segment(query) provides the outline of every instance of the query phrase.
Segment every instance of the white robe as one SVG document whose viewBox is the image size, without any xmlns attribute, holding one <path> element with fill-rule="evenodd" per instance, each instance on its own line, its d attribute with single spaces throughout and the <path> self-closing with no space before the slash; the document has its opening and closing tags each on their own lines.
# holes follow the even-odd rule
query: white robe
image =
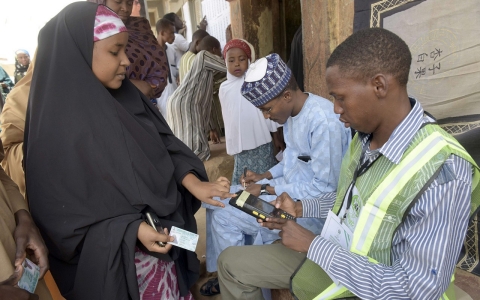
<svg viewBox="0 0 480 300">
<path fill-rule="evenodd" d="M 268 119 L 265 119 L 262 112 L 241 95 L 241 88 L 244 81 L 244 76 L 237 77 L 227 72 L 227 80 L 220 85 L 219 96 L 221 105 L 225 128 L 226 148 L 229 155 L 234 155 L 246 150 L 251 150 L 272 141 L 270 132 L 276 132 L 279 124 Z"/>
</svg>

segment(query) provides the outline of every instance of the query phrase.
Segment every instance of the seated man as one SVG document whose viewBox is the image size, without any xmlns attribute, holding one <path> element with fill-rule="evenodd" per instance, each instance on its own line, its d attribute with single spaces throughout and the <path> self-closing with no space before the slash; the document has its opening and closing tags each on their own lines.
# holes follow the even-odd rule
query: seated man
<svg viewBox="0 0 480 300">
<path fill-rule="evenodd" d="M 282 289 L 291 287 L 298 299 L 330 299 L 355 296 L 364 299 L 427 299 L 452 298 L 451 280 L 467 227 L 472 189 L 472 166 L 475 172 L 475 180 L 479 177 L 478 167 L 455 139 L 438 127 L 425 113 L 419 101 L 408 97 L 407 84 L 412 56 L 406 43 L 393 33 L 381 28 L 373 28 L 356 32 L 336 48 L 327 62 L 326 80 L 329 92 L 335 99 L 334 108 L 346 126 L 351 126 L 359 132 L 352 141 L 343 161 L 333 211 L 323 205 L 325 198 L 305 200 L 295 202 L 285 196 L 276 199 L 276 205 L 299 218 L 329 215 L 321 235 L 317 235 L 294 222 L 276 218 L 268 219 L 262 223 L 262 227 L 281 230 L 282 244 L 244 247 L 230 247 L 221 254 L 218 261 L 218 272 L 222 294 L 225 299 L 263 299 L 260 288 Z M 474 198 L 477 206 L 480 199 Z"/>
<path fill-rule="evenodd" d="M 350 130 L 345 128 L 333 110 L 333 103 L 316 95 L 302 92 L 297 85 L 295 79 L 290 70 L 277 54 L 272 54 L 251 65 L 242 88 L 243 96 L 262 111 L 265 117 L 283 125 L 284 138 L 286 145 L 282 162 L 270 169 L 273 174 L 285 175 L 275 181 L 270 181 L 272 187 L 263 188 L 265 194 L 279 195 L 284 192 L 296 199 L 314 198 L 326 193 L 336 192 L 342 158 L 347 148 L 351 137 Z M 278 233 L 265 230 L 259 233 L 261 228 L 254 218 L 226 204 L 224 209 L 214 210 L 212 214 L 211 239 L 207 228 L 207 271 L 212 272 L 216 270 L 216 260 L 221 252 L 229 246 L 245 245 L 245 234 L 255 236 L 255 244 L 271 243 L 279 238 Z M 301 225 L 310 230 L 317 230 L 319 234 L 324 220 L 316 218 L 299 220 Z M 258 195 L 260 191 L 260 185 L 251 184 L 246 188 L 250 193 Z M 325 202 L 326 208 L 331 208 L 333 201 Z"/>
</svg>

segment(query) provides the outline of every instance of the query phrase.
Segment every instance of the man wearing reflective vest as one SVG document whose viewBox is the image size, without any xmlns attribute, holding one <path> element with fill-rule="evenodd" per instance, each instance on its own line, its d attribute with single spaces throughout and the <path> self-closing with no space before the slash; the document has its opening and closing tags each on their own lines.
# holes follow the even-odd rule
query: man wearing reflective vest
<svg viewBox="0 0 480 300">
<path fill-rule="evenodd" d="M 343 160 L 337 192 L 323 195 L 320 199 L 311 199 L 294 202 L 286 193 L 277 198 L 275 205 L 298 217 L 328 217 L 321 235 L 317 236 L 293 222 L 280 219 L 268 219 L 261 226 L 281 230 L 282 244 L 228 248 L 219 256 L 218 267 L 220 286 L 224 299 L 264 299 L 259 288 L 290 288 L 298 299 L 334 299 L 354 297 L 365 299 L 455 299 L 455 287 L 453 283 L 453 274 L 465 236 L 470 214 L 478 212 L 480 197 L 479 172 L 476 164 L 457 141 L 435 124 L 434 119 L 427 115 L 418 101 L 408 96 L 407 85 L 411 61 L 410 49 L 401 38 L 382 28 L 373 28 L 356 32 L 335 49 L 327 63 L 326 79 L 329 92 L 335 100 L 334 110 L 345 124 L 358 131 Z M 336 198 L 333 208 L 321 204 L 331 197 Z"/>
</svg>

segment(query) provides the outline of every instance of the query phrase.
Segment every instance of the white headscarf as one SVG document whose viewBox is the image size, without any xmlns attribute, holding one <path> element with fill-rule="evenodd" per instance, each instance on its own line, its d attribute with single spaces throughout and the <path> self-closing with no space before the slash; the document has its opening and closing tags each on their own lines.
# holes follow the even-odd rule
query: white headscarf
<svg viewBox="0 0 480 300">
<path fill-rule="evenodd" d="M 270 132 L 275 132 L 280 125 L 268 119 L 265 119 L 261 111 L 242 96 L 241 91 L 245 76 L 237 77 L 227 72 L 227 80 L 220 85 L 219 96 L 222 108 L 222 112 L 225 126 L 226 148 L 229 155 L 234 155 L 246 150 L 251 150 L 272 141 Z M 253 58 L 255 53 L 252 45 L 246 41 L 242 40 L 250 46 Z"/>
</svg>

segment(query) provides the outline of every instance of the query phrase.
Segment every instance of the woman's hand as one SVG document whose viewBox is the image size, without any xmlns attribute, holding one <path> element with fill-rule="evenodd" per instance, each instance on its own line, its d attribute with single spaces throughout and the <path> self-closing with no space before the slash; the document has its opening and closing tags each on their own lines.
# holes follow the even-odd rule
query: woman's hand
<svg viewBox="0 0 480 300">
<path fill-rule="evenodd" d="M 145 95 L 148 99 L 152 99 L 155 98 L 154 90 L 153 89 L 151 85 L 147 82 L 143 80 L 139 80 L 131 79 L 131 82 Z"/>
<path fill-rule="evenodd" d="M 6 280 L 0 283 L 0 300 L 35 300 L 40 298 L 36 295 L 32 294 L 25 290 L 21 289 L 16 286 L 21 277 L 23 273 L 23 267 L 20 265 L 16 267 L 16 268 L 14 273 Z"/>
<path fill-rule="evenodd" d="M 137 237 L 139 241 L 150 251 L 165 254 L 172 248 L 172 244 L 167 244 L 165 243 L 174 241 L 174 237 L 168 235 L 168 229 L 164 228 L 164 232 L 158 232 L 152 227 L 145 222 L 141 222 L 138 230 Z M 166 244 L 163 248 L 156 242 L 162 242 Z"/>
<path fill-rule="evenodd" d="M 15 265 L 17 267 L 21 265 L 25 259 L 28 252 L 32 260 L 40 269 L 40 280 L 49 268 L 48 259 L 48 251 L 40 234 L 28 211 L 22 209 L 15 213 L 16 227 L 13 235 L 16 244 Z"/>
<path fill-rule="evenodd" d="M 226 198 L 231 198 L 237 195 L 230 193 L 230 184 L 229 180 L 224 177 L 218 178 L 216 182 L 202 182 L 194 175 L 190 173 L 185 176 L 181 184 L 194 196 L 199 200 L 205 203 L 215 206 L 224 207 L 224 204 L 221 202 L 213 199 L 213 197 L 220 197 L 222 200 Z"/>
</svg>

